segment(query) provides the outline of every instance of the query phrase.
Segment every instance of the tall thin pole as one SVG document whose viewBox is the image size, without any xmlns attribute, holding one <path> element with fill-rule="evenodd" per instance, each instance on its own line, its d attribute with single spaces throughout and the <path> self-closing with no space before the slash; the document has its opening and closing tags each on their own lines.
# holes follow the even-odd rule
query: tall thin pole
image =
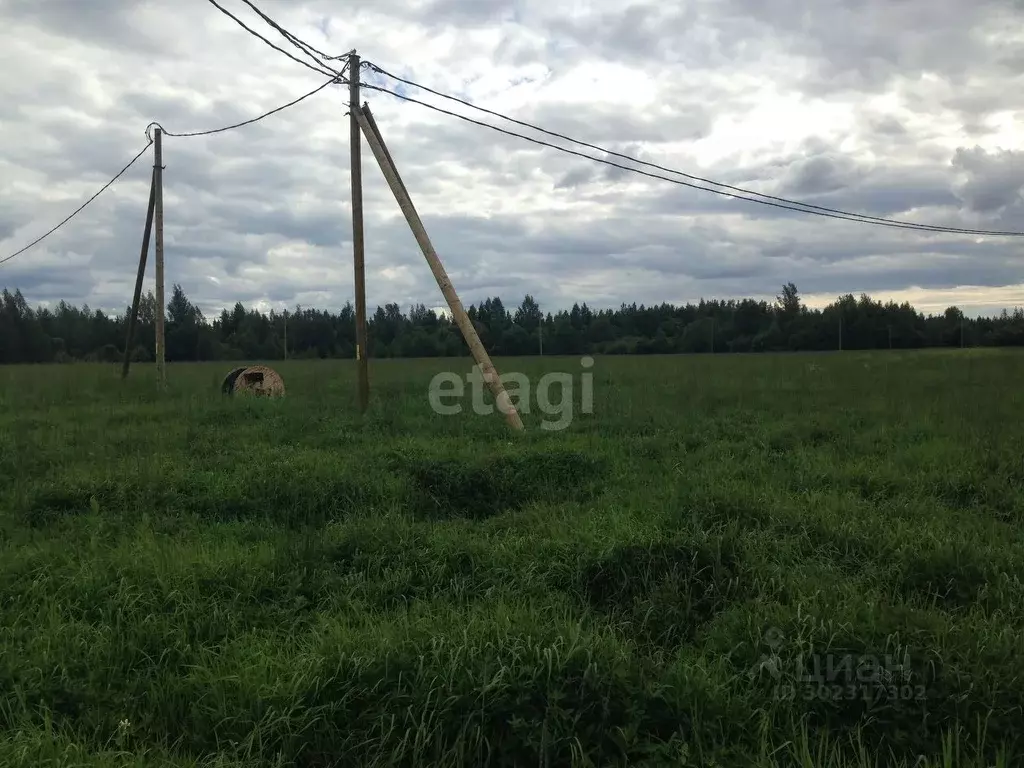
<svg viewBox="0 0 1024 768">
<path fill-rule="evenodd" d="M 122 378 L 126 378 L 129 372 L 131 354 L 134 331 L 137 319 L 153 223 L 155 203 L 156 184 L 155 169 L 151 178 L 151 185 L 143 236 L 139 263 L 131 310 L 128 323 L 122 371 Z"/>
<path fill-rule="evenodd" d="M 499 408 L 512 428 L 518 430 L 524 430 L 522 421 L 485 349 L 430 240 L 397 169 L 389 159 L 390 155 L 379 132 L 375 130 L 367 115 L 370 109 L 353 104 L 352 109 L 376 159 L 428 263 L 470 350 Z"/>
<path fill-rule="evenodd" d="M 155 225 L 156 297 L 157 306 L 156 319 L 156 359 L 159 381 L 162 386 L 166 382 L 165 361 L 165 339 L 164 254 L 162 175 L 163 166 L 162 149 L 162 128 L 156 127 L 154 133 Z"/>
<path fill-rule="evenodd" d="M 288 358 L 288 338 L 287 334 L 288 324 L 288 313 L 286 309 L 283 314 L 284 320 L 284 359 L 287 360 Z"/>
<path fill-rule="evenodd" d="M 350 117 L 351 191 L 355 300 L 356 350 L 360 409 L 364 412 L 368 409 L 369 389 L 367 349 L 366 315 L 363 210 L 361 164 L 361 145 L 362 135 L 357 115 L 360 108 L 360 56 L 354 51 L 349 54 L 349 66 L 348 70 L 350 89 L 349 107 Z"/>
<path fill-rule="evenodd" d="M 544 316 L 542 312 L 540 319 L 540 322 L 538 327 L 539 337 L 539 352 L 540 356 L 543 356 L 543 334 Z"/>
</svg>

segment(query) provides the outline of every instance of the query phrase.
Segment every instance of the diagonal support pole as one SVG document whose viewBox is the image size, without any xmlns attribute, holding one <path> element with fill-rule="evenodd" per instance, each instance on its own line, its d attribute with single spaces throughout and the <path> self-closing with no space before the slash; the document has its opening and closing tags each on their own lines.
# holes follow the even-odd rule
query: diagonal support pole
<svg viewBox="0 0 1024 768">
<path fill-rule="evenodd" d="M 392 160 L 367 106 L 352 104 L 351 111 L 356 117 L 360 127 L 427 261 L 469 348 L 502 413 L 511 427 L 516 430 L 524 430 L 520 416 L 503 386 L 498 375 L 435 250 L 420 218 Z"/>
<path fill-rule="evenodd" d="M 156 170 L 154 169 L 151 181 L 151 186 L 140 257 L 130 316 L 129 316 L 122 371 L 122 379 L 128 377 L 133 337 L 138 313 L 153 223 L 156 197 Z"/>
</svg>

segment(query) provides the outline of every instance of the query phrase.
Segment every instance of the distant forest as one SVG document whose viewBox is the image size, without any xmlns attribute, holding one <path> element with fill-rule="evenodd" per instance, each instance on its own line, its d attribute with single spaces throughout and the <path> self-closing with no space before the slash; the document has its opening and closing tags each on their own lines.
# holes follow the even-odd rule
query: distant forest
<svg viewBox="0 0 1024 768">
<path fill-rule="evenodd" d="M 774 302 L 751 300 L 701 300 L 698 304 L 622 305 L 617 309 L 595 311 L 580 303 L 557 313 L 543 314 L 534 298 L 527 295 L 515 309 L 495 297 L 467 309 L 485 345 L 493 356 L 537 355 L 708 353 L 837 350 L 894 349 L 961 346 L 1024 346 L 1024 312 L 1020 308 L 990 318 L 964 319 L 956 306 L 937 316 L 924 316 L 907 303 L 881 303 L 866 296 L 845 295 L 821 310 L 805 307 L 794 284 L 789 282 Z M 298 307 L 294 311 L 262 313 L 238 303 L 210 321 L 192 304 L 179 285 L 174 286 L 167 303 L 165 332 L 167 361 L 354 358 L 355 314 L 351 303 L 336 312 Z M 61 302 L 56 308 L 30 308 L 20 292 L 4 289 L 0 302 L 0 363 L 113 362 L 122 359 L 130 308 L 118 317 Z M 398 304 L 386 304 L 367 318 L 371 358 L 459 356 L 469 352 L 455 323 L 420 304 L 404 312 Z M 131 359 L 142 362 L 154 360 L 156 301 L 151 292 L 142 299 Z"/>
</svg>

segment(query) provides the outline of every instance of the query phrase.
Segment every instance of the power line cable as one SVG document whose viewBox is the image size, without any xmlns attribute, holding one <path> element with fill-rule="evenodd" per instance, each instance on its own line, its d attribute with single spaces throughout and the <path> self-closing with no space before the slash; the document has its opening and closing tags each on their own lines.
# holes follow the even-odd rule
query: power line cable
<svg viewBox="0 0 1024 768">
<path fill-rule="evenodd" d="M 172 137 L 190 137 L 216 134 L 254 123 L 297 104 L 321 91 L 331 84 L 348 82 L 338 76 L 332 76 L 331 78 L 313 90 L 285 104 L 275 108 L 257 117 L 238 123 L 215 129 L 185 133 L 174 133 L 166 131 L 159 123 L 154 122 L 147 125 L 147 136 L 150 127 L 155 126 L 160 127 L 164 135 Z"/>
<path fill-rule="evenodd" d="M 649 172 L 601 158 L 597 158 L 574 150 L 511 131 L 458 114 L 416 99 L 396 93 L 380 86 L 362 83 L 361 88 L 379 91 L 476 125 L 576 156 L 644 176 L 719 195 L 806 214 L 889 227 L 921 231 L 921 227 L 886 220 L 878 222 L 868 221 L 853 214 L 821 212 L 784 204 L 739 195 L 708 187 L 704 187 L 659 174 Z M 944 228 L 933 227 L 925 231 L 947 232 Z M 1024 233 L 1004 233 L 1014 235 Z"/>
<path fill-rule="evenodd" d="M 300 64 L 323 75 L 334 75 L 338 77 L 339 73 L 323 68 L 315 66 L 294 56 L 276 45 L 248 26 L 240 19 L 222 6 L 215 0 L 207 0 L 214 6 L 248 32 L 279 52 Z"/>
<path fill-rule="evenodd" d="M 778 201 L 787 204 L 820 210 L 835 214 L 876 221 L 901 224 L 911 227 L 931 228 L 934 226 L 871 216 L 787 199 L 715 181 L 656 164 L 561 134 L 474 104 L 466 100 L 450 95 L 388 72 L 372 62 L 365 62 L 366 66 L 378 73 L 402 83 L 424 90 L 432 94 L 536 131 L 598 151 L 656 169 L 741 193 Z M 952 228 L 941 226 L 940 231 L 947 231 Z M 969 232 L 973 230 L 959 230 Z"/>
<path fill-rule="evenodd" d="M 753 197 L 743 197 L 718 190 L 689 184 L 655 174 L 651 174 L 596 158 L 483 123 L 391 91 L 364 83 L 362 87 L 378 90 L 408 101 L 422 105 L 443 113 L 530 141 L 638 173 L 726 196 L 812 214 L 876 224 L 898 228 L 911 229 L 942 233 L 1018 237 L 1024 236 L 1024 232 L 973 229 L 924 224 L 863 214 L 797 201 L 712 180 L 636 158 L 516 119 L 390 73 L 371 62 L 365 62 L 365 66 L 380 74 L 406 84 L 521 126 L 613 156 L 622 158 L 638 164 Z"/>
<path fill-rule="evenodd" d="M 148 144 L 127 165 L 95 194 L 74 212 L 55 227 L 39 238 L 18 251 L 0 260 L 0 265 L 10 260 L 33 247 L 69 221 L 126 172 L 144 153 L 153 142 L 149 129 L 154 126 L 161 128 L 164 135 L 174 137 L 190 137 L 214 134 L 230 130 L 254 123 L 276 113 L 295 105 L 319 92 L 328 86 L 339 81 L 339 76 L 332 75 L 330 79 L 313 90 L 287 103 L 254 118 L 235 124 L 211 130 L 185 133 L 175 133 L 169 132 L 156 122 L 151 122 L 146 129 Z"/>
<path fill-rule="evenodd" d="M 335 71 L 331 67 L 325 64 L 323 60 L 339 60 L 347 57 L 347 54 L 332 56 L 323 52 L 291 33 L 261 10 L 252 0 L 242 0 L 269 25 L 274 28 L 286 39 L 299 49 L 308 55 L 317 64 L 325 67 L 330 70 Z M 343 74 L 348 66 L 347 60 L 342 69 L 338 74 Z"/>
<path fill-rule="evenodd" d="M 127 171 L 136 161 L 140 159 L 153 142 L 150 140 L 142 150 L 120 171 L 98 191 L 77 209 L 62 221 L 46 233 L 14 253 L 0 260 L 0 265 L 5 263 L 31 248 L 56 231 L 80 212 Z"/>
<path fill-rule="evenodd" d="M 295 36 L 271 18 L 260 9 L 250 0 L 243 0 L 246 4 L 270 26 L 280 33 L 282 37 L 307 56 L 317 65 L 333 70 L 323 60 L 325 55 Z"/>
</svg>

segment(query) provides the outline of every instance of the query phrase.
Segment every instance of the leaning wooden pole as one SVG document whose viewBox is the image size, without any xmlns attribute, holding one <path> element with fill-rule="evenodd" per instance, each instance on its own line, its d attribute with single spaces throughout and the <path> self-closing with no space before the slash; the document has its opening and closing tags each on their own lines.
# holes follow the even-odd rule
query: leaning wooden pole
<svg viewBox="0 0 1024 768">
<path fill-rule="evenodd" d="M 394 172 L 395 176 L 403 191 L 405 197 L 411 199 L 398 171 L 395 163 L 389 151 L 387 146 L 383 141 L 379 128 L 371 111 L 369 105 L 364 103 L 362 109 L 363 113 L 366 118 L 371 129 L 383 148 L 388 163 Z"/>
<path fill-rule="evenodd" d="M 421 220 L 390 156 L 382 137 L 376 129 L 368 107 L 351 104 L 351 112 L 356 116 L 362 131 L 427 261 L 470 350 L 501 411 L 512 428 L 518 430 L 524 429 L 520 416 L 503 386 L 498 375 L 435 250 L 431 243 Z"/>
<path fill-rule="evenodd" d="M 156 188 L 156 175 L 155 168 L 152 177 L 147 213 L 142 242 L 141 251 L 131 310 L 128 323 L 122 371 L 122 378 L 126 378 L 129 372 L 130 362 L 134 331 L 137 319 L 153 224 Z"/>
</svg>

